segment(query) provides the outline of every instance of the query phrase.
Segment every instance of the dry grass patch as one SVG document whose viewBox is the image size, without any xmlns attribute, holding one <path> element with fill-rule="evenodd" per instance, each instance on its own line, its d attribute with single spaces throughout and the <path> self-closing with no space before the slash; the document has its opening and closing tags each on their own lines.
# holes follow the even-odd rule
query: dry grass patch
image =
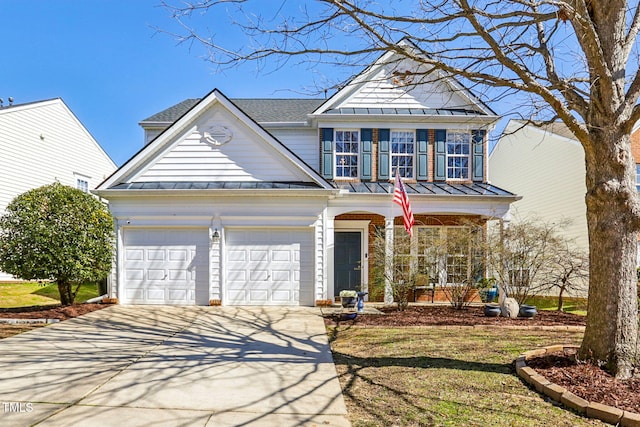
<svg viewBox="0 0 640 427">
<path fill-rule="evenodd" d="M 492 330 L 467 328 L 451 329 L 427 327 L 389 328 L 366 328 L 342 326 L 337 329 L 331 328 L 332 348 L 351 422 L 356 426 L 604 426 L 601 422 L 584 418 L 552 405 L 534 391 L 530 390 L 515 376 L 513 361 L 521 352 L 534 348 L 555 343 L 580 343 L 581 333 L 541 331 L 518 331 L 499 328 Z"/>
</svg>

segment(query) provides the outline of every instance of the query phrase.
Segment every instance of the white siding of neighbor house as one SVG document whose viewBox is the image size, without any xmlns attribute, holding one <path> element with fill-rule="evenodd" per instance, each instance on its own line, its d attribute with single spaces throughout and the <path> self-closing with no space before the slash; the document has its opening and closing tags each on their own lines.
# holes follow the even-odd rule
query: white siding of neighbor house
<svg viewBox="0 0 640 427">
<path fill-rule="evenodd" d="M 6 207 L 13 198 L 24 192 L 56 181 L 75 188 L 77 178 L 87 180 L 89 190 L 93 189 L 115 170 L 115 165 L 90 134 L 60 99 L 56 99 L 25 105 L 0 108 L 0 215 L 4 212 Z M 0 272 L 0 280 L 9 280 L 10 276 Z"/>
<path fill-rule="evenodd" d="M 584 150 L 578 142 L 543 130 L 532 126 L 527 126 L 518 130 L 522 125 L 511 121 L 491 153 L 489 159 L 490 180 L 493 184 L 520 195 L 522 199 L 511 205 L 512 218 L 515 222 L 520 218 L 536 217 L 547 222 L 557 222 L 565 218 L 569 219 L 573 222 L 563 231 L 567 237 L 576 239 L 576 244 L 584 250 L 588 250 L 588 243 L 585 196 L 586 192 Z"/>
<path fill-rule="evenodd" d="M 181 134 L 174 142 L 169 145 L 166 151 L 144 170 L 132 179 L 133 182 L 179 181 L 185 182 L 200 181 L 308 181 L 308 177 L 302 172 L 293 171 L 290 162 L 266 141 L 219 104 L 214 104 L 211 108 L 204 112 L 194 125 Z M 230 141 L 220 146 L 215 146 L 202 139 L 202 132 L 212 126 L 223 126 L 231 131 L 232 137 Z"/>
</svg>

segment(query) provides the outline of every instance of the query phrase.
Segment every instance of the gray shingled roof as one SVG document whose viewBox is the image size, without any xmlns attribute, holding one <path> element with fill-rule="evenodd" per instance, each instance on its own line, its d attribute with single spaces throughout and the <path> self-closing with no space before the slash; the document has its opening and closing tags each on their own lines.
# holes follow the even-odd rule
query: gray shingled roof
<svg viewBox="0 0 640 427">
<path fill-rule="evenodd" d="M 269 122 L 305 122 L 308 115 L 318 108 L 326 100 L 322 99 L 231 99 L 232 102 L 254 120 L 260 123 Z M 158 122 L 173 123 L 199 102 L 201 99 L 187 99 L 146 119 L 141 122 Z"/>
<path fill-rule="evenodd" d="M 490 184 L 480 182 L 453 184 L 441 182 L 421 182 L 417 183 L 405 183 L 406 192 L 409 194 L 432 195 L 445 195 L 450 196 L 463 195 L 486 196 L 499 196 L 514 197 L 516 196 L 512 193 Z M 341 190 L 346 190 L 350 193 L 369 194 L 391 194 L 394 190 L 394 184 L 387 182 L 360 182 L 358 183 L 339 183 L 338 186 Z"/>
</svg>

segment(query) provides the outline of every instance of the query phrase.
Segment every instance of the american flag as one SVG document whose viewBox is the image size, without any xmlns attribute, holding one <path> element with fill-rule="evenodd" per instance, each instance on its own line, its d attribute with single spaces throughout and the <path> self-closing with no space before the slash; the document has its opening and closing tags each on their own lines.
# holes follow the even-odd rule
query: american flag
<svg viewBox="0 0 640 427">
<path fill-rule="evenodd" d="M 395 182 L 394 195 L 393 202 L 401 206 L 403 211 L 403 219 L 404 227 L 411 237 L 413 236 L 412 228 L 415 223 L 409 200 L 398 170 L 396 170 L 395 178 Z"/>
</svg>

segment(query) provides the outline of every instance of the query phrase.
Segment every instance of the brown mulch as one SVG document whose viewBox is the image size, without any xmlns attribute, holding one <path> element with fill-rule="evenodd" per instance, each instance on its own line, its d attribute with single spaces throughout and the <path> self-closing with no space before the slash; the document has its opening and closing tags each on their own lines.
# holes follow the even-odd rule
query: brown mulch
<svg viewBox="0 0 640 427">
<path fill-rule="evenodd" d="M 372 314 L 358 315 L 353 322 L 354 325 L 363 326 L 385 326 L 392 327 L 415 326 L 464 326 L 487 325 L 516 326 L 584 326 L 586 317 L 567 313 L 552 311 L 539 311 L 534 318 L 518 318 L 512 319 L 501 317 L 484 317 L 483 307 L 473 306 L 458 310 L 448 305 L 435 305 L 433 306 L 410 306 L 404 312 L 399 312 L 394 305 L 377 308 L 385 314 L 378 315 Z M 339 316 L 335 315 L 329 315 L 324 318 L 327 325 L 334 325 Z"/>
<path fill-rule="evenodd" d="M 110 305 L 104 304 L 75 304 L 70 306 L 40 306 L 9 308 L 0 308 L 0 318 L 27 319 L 58 319 L 61 321 L 76 317 L 98 310 L 108 307 Z"/>
<path fill-rule="evenodd" d="M 599 367 L 589 363 L 576 361 L 576 352 L 565 349 L 565 352 L 558 352 L 528 360 L 526 365 L 534 369 L 548 380 L 563 387 L 578 396 L 586 400 L 600 403 L 628 411 L 640 413 L 640 378 L 634 378 L 627 380 L 618 380 Z"/>
<path fill-rule="evenodd" d="M 355 320 L 341 320 L 338 314 L 325 316 L 325 322 L 329 327 L 340 323 L 348 325 L 400 327 L 413 326 L 470 326 L 481 325 L 512 326 L 584 326 L 586 317 L 553 311 L 541 311 L 533 318 L 522 318 L 510 319 L 499 317 L 485 317 L 482 307 L 471 307 L 457 311 L 449 306 L 410 306 L 403 312 L 399 312 L 394 306 L 379 308 L 384 314 L 380 315 L 368 314 L 357 316 Z M 576 362 L 574 354 L 557 353 L 528 360 L 527 364 L 549 380 L 565 388 L 586 400 L 616 407 L 620 409 L 640 413 L 640 378 L 628 380 L 617 380 L 602 369 L 589 363 Z"/>
</svg>

